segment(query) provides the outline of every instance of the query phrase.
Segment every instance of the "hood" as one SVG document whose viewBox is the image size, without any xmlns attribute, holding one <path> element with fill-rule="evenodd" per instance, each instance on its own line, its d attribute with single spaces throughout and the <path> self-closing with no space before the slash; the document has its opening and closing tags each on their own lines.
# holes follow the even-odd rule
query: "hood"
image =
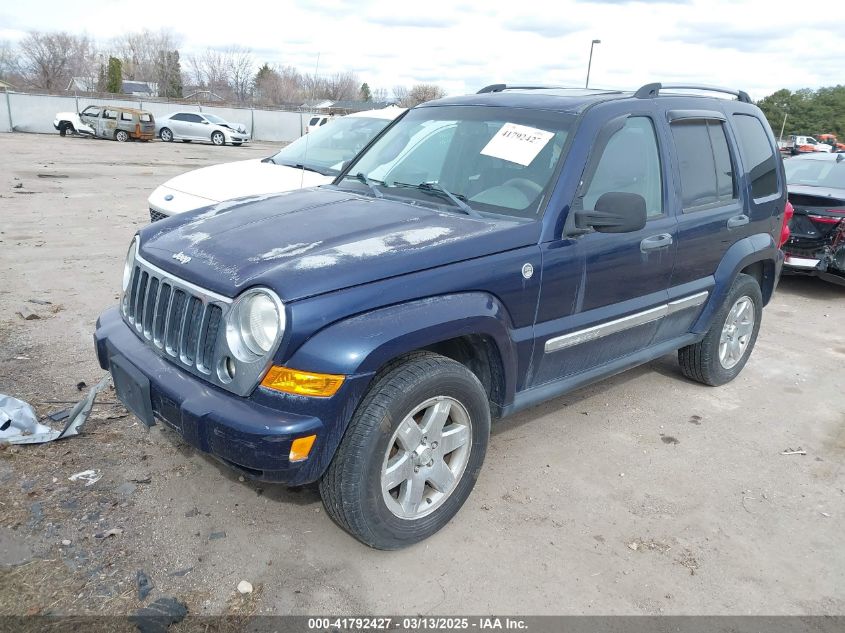
<svg viewBox="0 0 845 633">
<path fill-rule="evenodd" d="M 252 159 L 200 168 L 177 176 L 163 184 L 167 188 L 218 202 L 246 196 L 270 194 L 330 183 L 333 177 L 291 167 L 283 166 L 268 162 L 264 163 L 259 159 Z"/>
<path fill-rule="evenodd" d="M 537 242 L 540 224 L 485 220 L 420 206 L 348 193 L 329 186 L 230 202 L 157 222 L 141 230 L 141 254 L 145 259 L 183 279 L 231 298 L 251 286 L 264 285 L 274 289 L 285 302 L 524 246 Z"/>
</svg>

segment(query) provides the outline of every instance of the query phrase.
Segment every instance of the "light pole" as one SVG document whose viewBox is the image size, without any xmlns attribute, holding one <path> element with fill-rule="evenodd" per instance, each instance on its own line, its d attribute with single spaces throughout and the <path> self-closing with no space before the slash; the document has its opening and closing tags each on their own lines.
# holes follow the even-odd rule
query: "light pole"
<svg viewBox="0 0 845 633">
<path fill-rule="evenodd" d="M 585 86 L 585 90 L 589 87 L 589 83 L 591 64 L 593 53 L 593 49 L 595 44 L 600 44 L 601 40 L 597 39 L 593 39 L 591 43 L 590 54 L 589 58 L 587 74 Z"/>
</svg>

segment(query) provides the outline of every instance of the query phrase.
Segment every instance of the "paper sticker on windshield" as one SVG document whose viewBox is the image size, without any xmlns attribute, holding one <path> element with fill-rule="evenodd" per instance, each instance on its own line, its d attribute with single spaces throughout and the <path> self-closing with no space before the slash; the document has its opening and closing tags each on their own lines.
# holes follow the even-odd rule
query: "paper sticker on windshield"
<svg viewBox="0 0 845 633">
<path fill-rule="evenodd" d="M 554 135 L 552 132 L 511 123 L 505 123 L 497 133 L 479 153 L 525 166 L 529 165 Z"/>
</svg>

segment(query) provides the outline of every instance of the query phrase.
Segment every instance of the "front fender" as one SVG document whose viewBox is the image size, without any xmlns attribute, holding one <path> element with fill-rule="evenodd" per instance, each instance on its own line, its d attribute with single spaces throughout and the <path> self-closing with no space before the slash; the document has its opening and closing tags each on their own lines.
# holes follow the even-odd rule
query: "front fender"
<svg viewBox="0 0 845 633">
<path fill-rule="evenodd" d="M 747 237 L 733 244 L 724 255 L 714 275 L 714 289 L 708 302 L 692 329 L 696 333 L 706 333 L 715 314 L 722 305 L 737 275 L 748 266 L 760 261 L 763 265 L 762 292 L 765 304 L 773 292 L 782 266 L 783 255 L 771 234 L 759 233 Z"/>
<path fill-rule="evenodd" d="M 494 296 L 481 292 L 471 292 L 431 297 L 395 305 L 354 316 L 328 326 L 307 340 L 288 360 L 285 364 L 293 368 L 324 373 L 349 375 L 358 374 L 373 374 L 393 359 L 406 353 L 462 336 L 477 335 L 490 337 L 498 348 L 504 375 L 504 397 L 507 402 L 513 397 L 516 371 L 516 350 L 511 334 L 512 329 L 511 319 L 504 306 Z"/>
</svg>

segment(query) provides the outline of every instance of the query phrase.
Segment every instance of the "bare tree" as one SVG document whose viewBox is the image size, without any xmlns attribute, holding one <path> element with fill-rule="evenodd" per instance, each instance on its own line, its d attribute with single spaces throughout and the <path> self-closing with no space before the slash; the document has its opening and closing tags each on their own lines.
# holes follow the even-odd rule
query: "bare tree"
<svg viewBox="0 0 845 633">
<path fill-rule="evenodd" d="M 351 71 L 338 72 L 326 78 L 326 87 L 327 89 L 325 97 L 332 100 L 352 100 L 358 98 L 361 84 L 357 76 Z"/>
<path fill-rule="evenodd" d="M 97 71 L 95 64 L 96 50 L 88 36 L 75 36 L 64 32 L 48 33 L 32 31 L 19 44 L 21 70 L 28 83 L 35 88 L 51 91 L 65 90 L 72 76 L 96 77 Z"/>
<path fill-rule="evenodd" d="M 111 43 L 111 54 L 121 59 L 125 79 L 140 81 L 158 81 L 157 72 L 160 68 L 162 56 L 177 50 L 181 43 L 180 38 L 167 29 L 156 31 L 145 29 L 141 31 L 126 33 L 113 39 Z"/>
<path fill-rule="evenodd" d="M 0 42 L 0 79 L 13 84 L 22 83 L 23 79 L 21 69 L 20 59 L 14 47 L 9 41 L 4 40 Z"/>
<path fill-rule="evenodd" d="M 303 91 L 303 80 L 301 74 L 294 68 L 290 66 L 272 66 L 265 64 L 257 73 L 254 82 L 255 97 L 258 103 L 265 105 L 279 105 L 285 103 L 293 103 L 302 99 Z"/>
<path fill-rule="evenodd" d="M 401 105 L 407 101 L 409 97 L 409 90 L 406 86 L 398 85 L 394 86 L 392 91 L 394 99 L 397 103 Z"/>
<path fill-rule="evenodd" d="M 398 101 L 399 105 L 403 107 L 413 107 L 424 102 L 444 97 L 446 93 L 441 87 L 435 84 L 422 83 L 413 85 L 409 90 L 402 86 L 394 88 L 394 95 Z"/>
<path fill-rule="evenodd" d="M 225 62 L 228 78 L 234 97 L 241 103 L 246 102 L 252 94 L 253 86 L 253 79 L 255 70 L 255 60 L 250 50 L 240 47 L 232 47 L 224 51 Z"/>
<path fill-rule="evenodd" d="M 387 89 L 383 88 L 375 88 L 371 90 L 372 98 L 373 102 L 383 102 L 388 101 L 388 93 Z"/>
<path fill-rule="evenodd" d="M 223 98 L 230 96 L 229 75 L 229 65 L 227 55 L 223 52 L 209 47 L 202 54 L 190 56 L 188 65 L 193 79 L 197 87 L 203 88 Z"/>
</svg>

